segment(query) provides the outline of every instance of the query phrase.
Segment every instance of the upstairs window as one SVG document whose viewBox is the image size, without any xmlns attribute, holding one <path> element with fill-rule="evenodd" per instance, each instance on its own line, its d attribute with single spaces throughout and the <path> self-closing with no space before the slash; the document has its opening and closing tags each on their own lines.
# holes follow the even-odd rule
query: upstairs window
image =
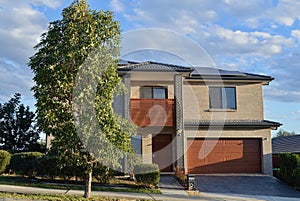
<svg viewBox="0 0 300 201">
<path fill-rule="evenodd" d="M 144 86 L 140 88 L 140 98 L 145 98 L 162 99 L 167 99 L 167 88 L 163 87 L 155 86 Z"/>
<path fill-rule="evenodd" d="M 234 87 L 209 87 L 209 93 L 210 109 L 236 109 L 236 88 Z"/>
</svg>

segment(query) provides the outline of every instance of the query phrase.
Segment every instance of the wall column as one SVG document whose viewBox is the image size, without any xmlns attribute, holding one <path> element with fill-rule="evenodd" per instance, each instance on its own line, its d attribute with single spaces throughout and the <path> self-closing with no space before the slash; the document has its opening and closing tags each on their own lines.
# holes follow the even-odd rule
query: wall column
<svg viewBox="0 0 300 201">
<path fill-rule="evenodd" d="M 182 75 L 178 74 L 174 76 L 174 83 L 175 113 L 176 134 L 175 139 L 175 152 L 176 166 L 179 167 L 183 168 L 185 167 L 184 154 L 184 142 L 185 138 L 184 131 L 184 127 L 183 108 L 183 82 Z"/>
</svg>

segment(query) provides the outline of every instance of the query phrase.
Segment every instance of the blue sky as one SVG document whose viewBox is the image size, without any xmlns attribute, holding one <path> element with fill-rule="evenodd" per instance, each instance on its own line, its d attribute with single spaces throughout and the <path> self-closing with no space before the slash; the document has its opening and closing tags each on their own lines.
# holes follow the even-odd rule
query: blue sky
<svg viewBox="0 0 300 201">
<path fill-rule="evenodd" d="M 120 21 L 122 32 L 146 28 L 159 28 L 174 31 L 188 37 L 199 45 L 208 53 L 219 68 L 270 75 L 276 78 L 269 86 L 264 86 L 265 110 L 265 119 L 283 122 L 283 129 L 300 133 L 300 62 L 300 1 L 292 0 L 254 0 L 250 1 L 232 0 L 130 0 L 87 0 L 92 9 L 111 9 L 115 15 L 115 19 Z M 33 85 L 31 70 L 27 67 L 28 58 L 34 54 L 33 46 L 39 41 L 39 37 L 47 28 L 49 21 L 60 19 L 61 10 L 72 2 L 71 0 L 0 0 L 0 102 L 6 101 L 16 92 L 20 92 L 23 96 L 23 101 L 27 104 L 33 106 L 35 101 L 30 90 Z"/>
</svg>

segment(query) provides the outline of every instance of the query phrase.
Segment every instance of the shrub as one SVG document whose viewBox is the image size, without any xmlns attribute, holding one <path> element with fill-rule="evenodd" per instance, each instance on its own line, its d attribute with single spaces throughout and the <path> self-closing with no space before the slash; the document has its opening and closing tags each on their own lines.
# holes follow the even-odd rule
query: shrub
<svg viewBox="0 0 300 201">
<path fill-rule="evenodd" d="M 0 150 L 0 174 L 1 174 L 5 171 L 8 164 L 10 163 L 11 157 L 10 153 L 4 150 Z"/>
<path fill-rule="evenodd" d="M 94 166 L 93 171 L 93 177 L 99 182 L 104 184 L 109 183 L 110 179 L 116 174 L 116 171 L 111 170 L 110 168 L 102 165 L 98 163 Z"/>
<path fill-rule="evenodd" d="M 39 164 L 39 160 L 42 156 L 43 154 L 39 152 L 24 152 L 20 153 L 12 154 L 10 166 L 11 168 L 16 174 L 28 176 L 30 177 L 35 176 L 38 170 Z"/>
<path fill-rule="evenodd" d="M 154 164 L 139 164 L 134 167 L 135 178 L 137 182 L 141 184 L 145 187 L 154 187 L 158 185 L 160 178 L 160 171 L 158 165 Z"/>
<path fill-rule="evenodd" d="M 300 164 L 300 158 L 298 155 L 289 153 L 282 153 L 280 154 L 279 155 L 280 169 L 279 174 L 279 178 L 288 184 L 295 186 L 297 182 L 297 180 Z"/>
<path fill-rule="evenodd" d="M 294 171 L 295 181 L 295 185 L 298 189 L 300 186 L 300 166 L 298 166 Z"/>
<path fill-rule="evenodd" d="M 44 176 L 49 177 L 53 180 L 59 174 L 59 170 L 57 166 L 57 162 L 55 157 L 52 157 L 48 155 L 44 155 L 39 159 L 38 164 L 39 162 L 38 171 L 37 169 L 38 173 L 36 174 Z"/>
</svg>

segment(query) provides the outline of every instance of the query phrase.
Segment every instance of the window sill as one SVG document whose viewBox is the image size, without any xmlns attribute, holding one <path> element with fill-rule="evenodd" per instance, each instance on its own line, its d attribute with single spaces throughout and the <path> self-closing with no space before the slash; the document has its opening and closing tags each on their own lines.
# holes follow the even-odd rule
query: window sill
<svg viewBox="0 0 300 201">
<path fill-rule="evenodd" d="M 236 109 L 208 109 L 207 112 L 235 112 L 238 110 Z"/>
</svg>

